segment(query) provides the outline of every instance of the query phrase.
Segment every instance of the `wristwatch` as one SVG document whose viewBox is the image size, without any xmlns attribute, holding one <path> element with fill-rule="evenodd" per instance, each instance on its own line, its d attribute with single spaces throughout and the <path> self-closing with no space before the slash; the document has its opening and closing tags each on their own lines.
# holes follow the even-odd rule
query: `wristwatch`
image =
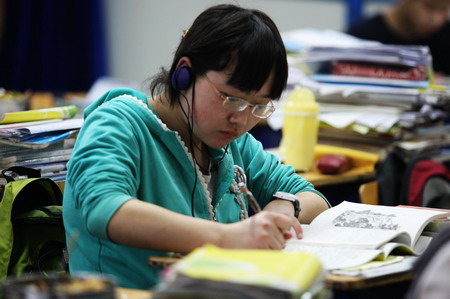
<svg viewBox="0 0 450 299">
<path fill-rule="evenodd" d="M 292 202 L 292 203 L 294 207 L 294 215 L 297 219 L 299 215 L 301 210 L 300 205 L 300 203 L 296 195 L 285 192 L 277 191 L 273 196 L 273 200 L 276 199 L 284 200 Z"/>
</svg>

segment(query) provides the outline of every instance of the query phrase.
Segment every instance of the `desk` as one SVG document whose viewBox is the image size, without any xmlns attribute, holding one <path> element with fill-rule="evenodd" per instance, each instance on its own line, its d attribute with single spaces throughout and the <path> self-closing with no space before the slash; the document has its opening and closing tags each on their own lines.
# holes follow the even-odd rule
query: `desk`
<svg viewBox="0 0 450 299">
<path fill-rule="evenodd" d="M 324 155 L 329 154 L 339 154 L 347 156 L 352 160 L 352 168 L 344 172 L 337 174 L 322 174 L 317 169 L 315 163 L 313 163 L 313 168 L 306 173 L 296 173 L 314 185 L 314 187 L 326 197 L 332 206 L 336 205 L 344 200 L 348 201 L 359 202 L 361 199 L 359 191 L 361 185 L 370 181 L 374 181 L 376 178 L 375 164 L 380 160 L 380 154 L 378 154 L 352 149 L 321 144 L 317 144 L 314 150 L 314 159 L 317 160 Z M 271 148 L 265 150 L 274 154 L 283 163 L 284 159 L 280 153 L 279 148 Z"/>
<path fill-rule="evenodd" d="M 412 279 L 412 275 L 410 271 L 403 273 L 399 273 L 373 278 L 367 279 L 360 277 L 350 277 L 333 275 L 329 275 L 326 280 L 326 286 L 332 291 L 334 299 L 369 299 L 392 298 L 404 298 L 410 287 Z"/>
<path fill-rule="evenodd" d="M 378 155 L 371 153 L 366 153 L 367 161 L 362 161 L 362 158 L 359 158 L 359 161 L 353 161 L 353 168 L 342 173 L 338 174 L 323 174 L 318 171 L 316 167 L 305 173 L 297 173 L 316 187 L 355 182 L 373 180 L 376 174 L 374 167 L 374 165 L 379 158 Z M 315 156 L 316 158 L 327 153 L 334 153 L 347 155 L 352 158 L 351 154 L 355 154 L 361 151 L 323 145 L 317 145 L 315 149 Z M 273 154 L 275 154 L 282 162 L 283 160 L 278 148 L 266 149 Z"/>
<path fill-rule="evenodd" d="M 116 293 L 116 295 L 117 299 L 151 299 L 152 297 L 151 292 L 149 291 L 135 289 L 121 288 L 117 288 Z"/>
<path fill-rule="evenodd" d="M 412 279 L 413 275 L 410 270 L 406 272 L 390 274 L 381 276 L 380 277 L 366 278 L 359 276 L 355 277 L 338 275 L 331 274 L 327 275 L 326 280 L 326 284 L 328 288 L 335 290 L 351 291 L 364 289 L 376 287 L 401 282 L 409 281 Z"/>
<path fill-rule="evenodd" d="M 349 170 L 340 174 L 332 175 L 327 175 L 321 173 L 315 169 L 311 171 L 304 173 L 299 173 L 303 178 L 310 182 L 316 187 L 338 184 L 354 182 L 366 180 L 373 180 L 375 177 L 375 172 L 372 166 L 361 166 Z"/>
</svg>

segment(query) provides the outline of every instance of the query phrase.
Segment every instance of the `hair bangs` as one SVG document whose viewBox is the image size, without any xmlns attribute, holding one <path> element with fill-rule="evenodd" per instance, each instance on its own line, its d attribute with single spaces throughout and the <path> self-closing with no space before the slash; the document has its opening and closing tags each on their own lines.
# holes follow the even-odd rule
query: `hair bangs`
<svg viewBox="0 0 450 299">
<path fill-rule="evenodd" d="M 226 70 L 229 76 L 228 84 L 244 92 L 259 91 L 272 74 L 270 85 L 269 96 L 273 99 L 279 98 L 286 85 L 288 68 L 285 48 L 278 30 L 272 20 L 264 13 L 258 10 L 250 10 L 231 5 L 218 5 L 208 9 L 198 16 L 189 29 L 183 36 L 174 56 L 169 72 L 162 72 L 152 81 L 152 92 L 156 91 L 156 86 L 163 85 L 168 94 L 171 104 L 175 104 L 178 100 L 180 91 L 171 86 L 171 77 L 177 67 L 178 63 L 182 57 L 188 57 L 191 61 L 191 79 L 194 83 L 196 78 L 202 76 L 209 71 L 222 71 Z"/>
<path fill-rule="evenodd" d="M 287 76 L 287 66 L 286 53 L 283 44 L 281 43 L 282 47 L 279 46 L 281 40 L 276 39 L 272 30 L 267 24 L 262 24 L 258 22 L 254 22 L 255 28 L 249 33 L 245 43 L 241 44 L 233 53 L 233 58 L 229 65 L 234 67 L 228 83 L 236 88 L 245 92 L 256 91 L 260 90 L 273 71 L 272 83 L 271 83 L 269 96 L 273 99 L 278 99 L 286 86 Z"/>
</svg>

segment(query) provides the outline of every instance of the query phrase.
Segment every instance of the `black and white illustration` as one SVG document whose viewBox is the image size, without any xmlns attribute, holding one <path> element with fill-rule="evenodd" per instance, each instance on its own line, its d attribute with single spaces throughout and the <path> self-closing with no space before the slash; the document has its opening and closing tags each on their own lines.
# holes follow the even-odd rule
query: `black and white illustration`
<svg viewBox="0 0 450 299">
<path fill-rule="evenodd" d="M 336 227 L 343 227 L 362 228 L 373 229 L 394 230 L 398 230 L 400 226 L 398 217 L 394 214 L 390 214 L 378 213 L 372 211 L 368 209 L 369 210 L 362 210 L 358 211 L 354 210 L 348 210 L 344 212 L 337 217 L 333 221 L 333 225 Z"/>
</svg>

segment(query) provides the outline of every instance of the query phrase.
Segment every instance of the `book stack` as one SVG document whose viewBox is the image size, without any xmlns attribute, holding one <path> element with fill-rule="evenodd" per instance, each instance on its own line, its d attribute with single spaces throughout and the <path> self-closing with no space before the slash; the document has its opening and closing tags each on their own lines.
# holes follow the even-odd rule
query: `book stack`
<svg viewBox="0 0 450 299">
<path fill-rule="evenodd" d="M 411 46 L 391 45 L 379 44 L 381 45 L 348 48 L 336 47 L 313 47 L 306 51 L 305 60 L 309 62 L 321 62 L 320 66 L 314 74 L 312 74 L 312 78 L 320 82 L 354 84 L 360 84 L 382 86 L 418 88 L 425 88 L 429 86 L 431 62 L 431 55 L 428 46 Z"/>
<path fill-rule="evenodd" d="M 77 111 L 76 106 L 69 106 L 5 113 L 0 116 L 0 170 L 4 170 L 16 166 L 21 166 L 36 169 L 40 171 L 42 177 L 48 177 L 56 181 L 65 180 L 66 169 L 66 165 L 70 158 L 77 134 L 83 123 L 83 118 L 75 118 Z M 6 181 L 0 181 L 1 185 Z"/>
<path fill-rule="evenodd" d="M 397 80 L 416 81 L 427 81 L 427 72 L 425 66 L 421 65 L 413 67 L 382 64 L 372 64 L 364 62 L 342 61 L 334 61 L 332 63 L 331 74 L 338 76 L 350 76 L 362 78 L 381 78 Z"/>
<path fill-rule="evenodd" d="M 171 266 L 166 272 L 162 281 L 152 293 L 152 298 L 246 298 L 250 299 L 289 298 L 328 298 L 329 293 L 324 284 L 325 278 L 321 264 L 318 258 L 312 254 L 300 252 L 288 252 L 264 250 L 224 249 L 210 245 L 206 245 L 193 251 L 184 258 Z"/>
<path fill-rule="evenodd" d="M 347 144 L 363 144 L 381 148 L 386 148 L 400 140 L 404 140 L 409 129 L 416 126 L 420 115 L 420 108 L 424 103 L 420 88 L 426 88 L 430 87 L 431 71 L 431 59 L 429 48 L 425 46 L 408 46 L 386 45 L 381 44 L 368 46 L 344 48 L 334 47 L 313 47 L 308 50 L 306 56 L 308 60 L 322 63 L 318 70 L 311 75 L 312 79 L 320 83 L 341 85 L 351 90 L 359 90 L 352 96 L 345 97 L 346 103 L 332 94 L 318 94 L 318 101 L 322 103 L 324 110 L 323 119 L 331 119 L 343 111 L 351 114 L 356 118 L 346 126 L 337 128 L 325 120 L 322 124 L 319 135 L 322 142 L 335 144 L 335 142 L 344 140 Z M 414 112 L 415 116 L 405 123 L 406 112 Z M 358 112 L 365 109 L 363 114 Z"/>
<path fill-rule="evenodd" d="M 434 84 L 431 55 L 428 46 L 412 45 L 391 45 L 358 39 L 343 33 L 305 29 L 283 33 L 283 39 L 288 52 L 289 72 L 287 94 L 298 85 L 311 89 L 320 105 L 320 122 L 319 143 L 363 149 L 368 148 L 375 152 L 389 149 L 399 142 L 408 141 L 427 140 L 431 142 L 438 141 L 449 146 L 450 136 L 445 125 L 445 120 L 450 109 L 450 89 Z M 276 124 L 269 118 L 269 125 L 276 129 Z M 433 127 L 433 132 L 425 129 Z"/>
</svg>

